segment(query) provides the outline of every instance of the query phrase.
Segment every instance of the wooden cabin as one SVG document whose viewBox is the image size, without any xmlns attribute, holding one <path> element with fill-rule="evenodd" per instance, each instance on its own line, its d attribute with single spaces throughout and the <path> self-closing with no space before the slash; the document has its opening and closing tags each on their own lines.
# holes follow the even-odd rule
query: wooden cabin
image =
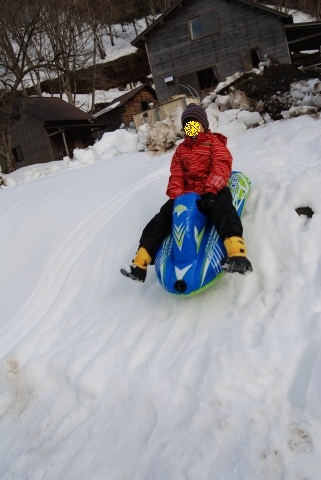
<svg viewBox="0 0 321 480">
<path fill-rule="evenodd" d="M 203 96 L 214 89 L 217 84 L 236 72 L 252 70 L 269 55 L 281 63 L 292 63 L 284 25 L 290 25 L 294 22 L 291 16 L 247 0 L 179 0 L 131 42 L 138 48 L 146 48 L 159 103 L 167 101 L 170 97 L 180 94 Z"/>
<path fill-rule="evenodd" d="M 93 132 L 102 126 L 94 125 L 94 117 L 86 113 L 74 106 L 56 97 L 18 97 L 15 101 L 15 120 L 12 127 L 12 147 L 17 167 L 39 163 L 43 163 L 54 160 L 60 160 L 67 156 L 72 157 L 74 148 L 85 148 L 90 145 L 94 144 Z"/>
<path fill-rule="evenodd" d="M 113 131 L 121 127 L 122 125 L 127 128 L 134 124 L 134 115 L 141 113 L 150 109 L 157 105 L 157 98 L 155 90 L 150 85 L 146 84 L 138 87 L 118 97 L 108 104 L 105 104 L 103 108 L 94 114 L 94 116 L 99 123 L 107 124 L 104 131 Z"/>
</svg>

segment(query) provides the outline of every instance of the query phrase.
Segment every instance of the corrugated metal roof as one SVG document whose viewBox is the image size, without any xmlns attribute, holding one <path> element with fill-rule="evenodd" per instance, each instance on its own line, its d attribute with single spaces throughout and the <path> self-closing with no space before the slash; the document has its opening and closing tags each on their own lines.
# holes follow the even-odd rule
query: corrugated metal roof
<svg viewBox="0 0 321 480">
<path fill-rule="evenodd" d="M 57 97 L 20 97 L 16 98 L 16 104 L 17 104 L 28 112 L 34 115 L 44 122 L 86 122 L 90 123 L 94 120 L 94 116 L 85 112 Z"/>
</svg>

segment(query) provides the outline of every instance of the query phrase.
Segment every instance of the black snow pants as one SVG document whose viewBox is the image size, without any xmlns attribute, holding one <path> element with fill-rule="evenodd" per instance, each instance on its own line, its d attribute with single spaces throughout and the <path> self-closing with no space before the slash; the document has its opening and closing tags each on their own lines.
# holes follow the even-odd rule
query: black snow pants
<svg viewBox="0 0 321 480">
<path fill-rule="evenodd" d="M 232 197 L 229 187 L 224 187 L 217 195 L 213 206 L 208 215 L 216 228 L 220 236 L 223 240 L 232 236 L 242 236 L 243 232 L 242 224 L 240 219 L 232 202 Z M 170 199 L 162 206 L 160 210 L 150 221 L 145 227 L 143 231 L 138 245 L 145 248 L 154 261 L 156 253 L 161 243 L 171 231 L 172 225 L 172 213 L 174 204 L 174 200 Z"/>
</svg>

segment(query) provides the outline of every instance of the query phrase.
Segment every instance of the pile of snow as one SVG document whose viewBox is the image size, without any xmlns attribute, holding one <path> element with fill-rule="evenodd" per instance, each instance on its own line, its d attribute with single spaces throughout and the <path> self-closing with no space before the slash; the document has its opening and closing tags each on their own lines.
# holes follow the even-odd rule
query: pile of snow
<svg viewBox="0 0 321 480">
<path fill-rule="evenodd" d="M 224 123 L 230 123 L 229 118 L 232 123 L 236 119 L 242 122 L 242 118 L 247 129 L 271 121 L 270 116 L 262 111 L 265 109 L 262 103 L 246 97 L 244 92 L 236 91 L 226 95 L 213 94 L 202 102 L 209 108 L 212 102 L 217 108 L 211 110 L 217 118 L 217 128 L 222 122 L 219 117 L 224 113 Z M 308 114 L 320 116 L 321 108 L 321 82 L 319 78 L 313 78 L 315 79 L 301 80 L 292 84 L 289 92 L 282 94 L 278 92 L 271 97 L 271 101 L 276 100 L 284 105 L 284 110 L 282 113 L 283 118 L 288 118 Z M 244 113 L 244 111 L 249 112 L 253 114 Z"/>
<path fill-rule="evenodd" d="M 291 89 L 289 93 L 280 97 L 283 98 L 285 103 L 291 105 L 289 109 L 282 112 L 283 119 L 298 116 L 304 114 L 312 114 L 320 116 L 321 108 L 321 83 L 320 79 L 310 79 L 312 80 L 301 81 L 291 85 Z"/>
<path fill-rule="evenodd" d="M 181 116 L 183 111 L 181 107 L 177 107 L 171 115 L 167 118 L 165 120 L 159 121 L 152 125 L 146 124 L 138 128 L 138 133 L 145 132 L 145 147 L 150 151 L 159 152 L 166 151 L 173 148 L 177 143 L 177 141 L 183 137 L 183 134 L 181 122 Z"/>
<path fill-rule="evenodd" d="M 6 186 L 13 186 L 21 183 L 25 183 L 35 179 L 55 173 L 59 171 L 92 163 L 101 159 L 106 160 L 122 154 L 132 153 L 145 149 L 140 143 L 140 135 L 133 132 L 129 132 L 123 129 L 120 129 L 113 132 L 105 133 L 100 141 L 96 142 L 93 146 L 90 146 L 86 149 L 75 149 L 73 159 L 65 156 L 63 160 L 23 167 L 8 175 L 2 174 Z"/>
<path fill-rule="evenodd" d="M 207 113 L 210 129 L 228 136 L 232 134 L 237 135 L 244 133 L 247 129 L 256 127 L 272 121 L 270 115 L 264 111 L 264 106 L 262 102 L 258 102 L 248 97 L 242 92 L 236 90 L 224 95 L 218 93 L 236 81 L 242 75 L 237 73 L 218 85 L 214 92 L 201 102 Z M 285 107 L 282 116 L 286 119 L 301 115 L 310 114 L 318 118 L 321 111 L 321 82 L 319 78 L 315 78 L 292 83 L 290 91 L 285 94 L 277 93 L 274 98 Z M 180 121 L 182 110 L 178 107 L 171 117 L 161 122 L 157 122 L 148 129 L 146 143 L 147 149 L 154 151 L 165 151 L 173 147 L 175 139 L 179 140 L 182 136 Z M 260 69 L 254 69 L 252 73 L 260 74 L 269 63 L 260 65 Z"/>
</svg>

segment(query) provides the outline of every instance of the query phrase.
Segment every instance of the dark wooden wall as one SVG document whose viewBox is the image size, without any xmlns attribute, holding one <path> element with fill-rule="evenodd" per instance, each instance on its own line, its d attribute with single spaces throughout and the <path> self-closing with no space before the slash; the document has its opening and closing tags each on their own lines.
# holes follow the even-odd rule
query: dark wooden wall
<svg viewBox="0 0 321 480">
<path fill-rule="evenodd" d="M 23 154 L 23 161 L 15 165 L 18 167 L 39 163 L 43 163 L 54 160 L 48 135 L 43 125 L 43 121 L 28 113 L 22 115 L 21 119 L 14 123 L 12 129 L 12 148 L 20 147 Z"/>
<path fill-rule="evenodd" d="M 47 130 L 44 122 L 30 113 L 24 111 L 21 116 L 20 120 L 14 122 L 12 129 L 12 149 L 20 148 L 23 156 L 23 160 L 15 163 L 18 168 L 23 166 L 49 162 L 55 160 L 62 160 L 67 153 L 61 132 L 55 128 Z M 87 129 L 66 129 L 65 134 L 65 138 L 68 148 L 70 157 L 72 157 L 74 148 L 84 148 L 94 143 L 94 140 L 89 125 Z M 55 132 L 59 132 L 54 135 L 49 134 Z M 68 123 L 72 127 L 72 121 Z"/>
<path fill-rule="evenodd" d="M 282 63 L 292 63 L 281 18 L 278 16 L 254 7 L 232 0 L 184 0 L 182 8 L 175 8 L 165 19 L 164 25 L 157 25 L 147 36 L 146 46 L 159 102 L 162 103 L 172 96 L 180 93 L 178 77 L 189 73 L 208 68 L 214 68 L 218 81 L 224 81 L 226 77 L 236 72 L 244 70 L 241 60 L 241 51 L 258 48 L 262 58 L 266 55 L 271 55 Z M 188 31 L 187 20 L 213 9 L 217 11 L 221 32 L 192 42 Z M 174 75 L 174 85 L 167 85 L 164 81 L 164 77 Z"/>
<path fill-rule="evenodd" d="M 98 140 L 99 139 L 103 136 L 104 132 L 110 132 L 114 131 L 120 127 L 122 123 L 122 112 L 121 107 L 119 107 L 107 112 L 106 112 L 99 116 L 97 123 L 107 124 L 103 130 L 99 130 L 97 133 Z"/>
</svg>

